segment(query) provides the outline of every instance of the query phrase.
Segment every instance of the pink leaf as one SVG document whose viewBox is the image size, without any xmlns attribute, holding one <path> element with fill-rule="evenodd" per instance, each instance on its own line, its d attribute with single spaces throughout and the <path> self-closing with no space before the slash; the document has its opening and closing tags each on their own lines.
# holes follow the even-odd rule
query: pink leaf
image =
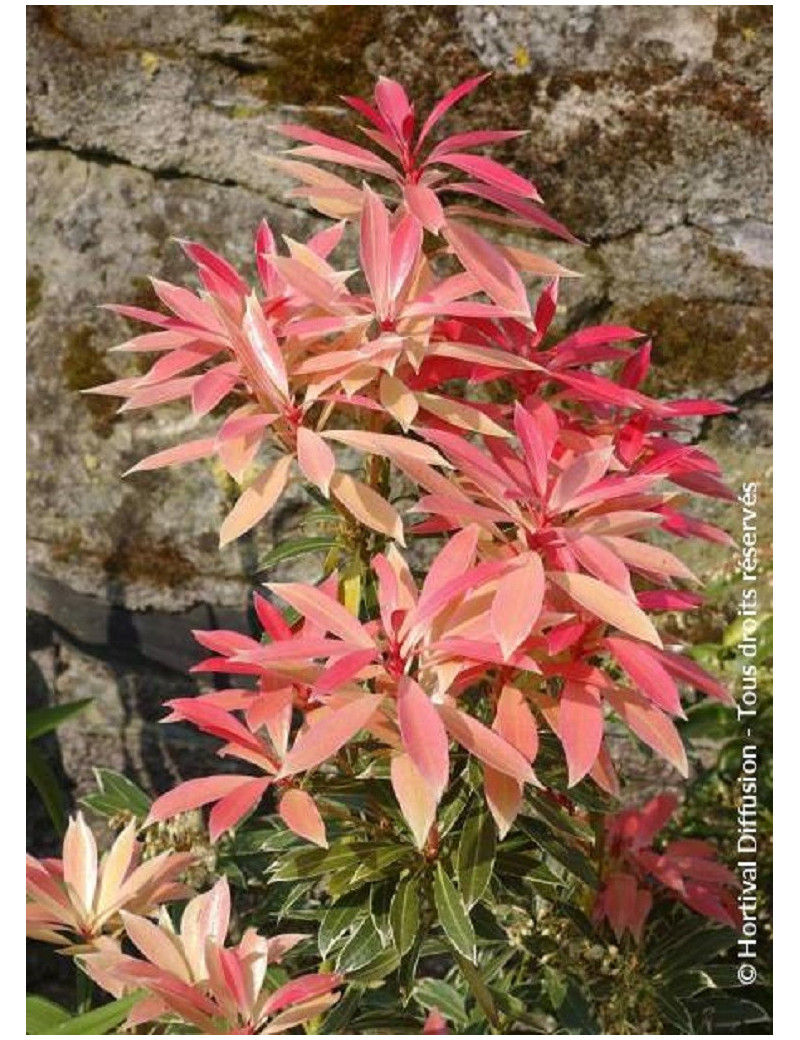
<svg viewBox="0 0 800 1040">
<path fill-rule="evenodd" d="M 491 610 L 491 628 L 500 646 L 504 658 L 508 658 L 530 634 L 541 612 L 545 587 L 544 572 L 539 555 L 527 552 L 521 559 L 522 563 L 500 579 Z"/>
<path fill-rule="evenodd" d="M 527 782 L 536 783 L 533 772 L 529 764 L 516 748 L 507 741 L 475 719 L 456 708 L 448 705 L 439 705 L 437 709 L 450 733 L 456 741 L 482 762 L 522 783 Z"/>
<path fill-rule="evenodd" d="M 406 206 L 410 213 L 416 217 L 425 229 L 437 235 L 445 223 L 445 215 L 440 202 L 435 192 L 430 188 L 420 184 L 405 184 L 403 193 Z"/>
<path fill-rule="evenodd" d="M 398 512 L 393 506 L 369 486 L 348 474 L 336 471 L 331 480 L 331 488 L 334 495 L 357 520 L 374 530 L 392 537 L 402 545 L 405 545 L 402 521 Z"/>
<path fill-rule="evenodd" d="M 605 641 L 607 647 L 640 691 L 661 708 L 669 713 L 683 717 L 683 712 L 677 687 L 659 659 L 658 652 L 647 646 L 620 637 L 609 637 Z"/>
<path fill-rule="evenodd" d="M 285 777 L 312 769 L 334 754 L 366 725 L 376 712 L 382 700 L 380 696 L 365 695 L 340 707 L 320 710 L 326 712 L 325 716 L 314 722 L 298 736 L 291 751 L 284 760 L 280 776 Z"/>
<path fill-rule="evenodd" d="M 298 835 L 323 848 L 328 848 L 325 826 L 315 803 L 307 792 L 297 789 L 289 789 L 282 796 L 279 807 L 279 814 L 289 829 Z"/>
<path fill-rule="evenodd" d="M 483 74 L 466 80 L 450 91 L 437 102 L 424 122 L 417 141 L 417 150 L 419 148 L 433 127 L 445 114 L 449 109 L 464 97 L 473 91 L 491 75 L 490 73 Z"/>
<path fill-rule="evenodd" d="M 175 815 L 195 809 L 224 797 L 242 786 L 251 782 L 252 777 L 244 776 L 218 775 L 186 781 L 160 797 L 152 805 L 147 820 L 148 824 L 169 819 Z"/>
<path fill-rule="evenodd" d="M 541 197 L 533 184 L 496 161 L 484 156 L 475 156 L 465 153 L 447 153 L 438 156 L 437 163 L 451 166 L 491 186 L 515 196 L 541 202 Z"/>
<path fill-rule="evenodd" d="M 287 373 L 281 350 L 273 332 L 264 316 L 263 310 L 255 295 L 250 295 L 247 300 L 243 329 L 253 353 L 255 362 L 260 372 L 266 376 L 272 386 L 286 399 L 289 394 Z"/>
<path fill-rule="evenodd" d="M 414 837 L 417 848 L 422 849 L 426 842 L 435 818 L 438 798 L 419 771 L 408 753 L 392 756 L 391 765 L 391 781 L 394 792 L 403 815 Z"/>
<path fill-rule="evenodd" d="M 287 1007 L 302 1003 L 320 995 L 329 992 L 341 983 L 342 977 L 336 974 L 314 974 L 299 977 L 279 987 L 267 1000 L 263 1008 L 263 1016 L 273 1015 Z"/>
<path fill-rule="evenodd" d="M 297 432 L 298 464 L 305 477 L 328 497 L 330 481 L 336 466 L 336 459 L 331 449 L 317 433 L 306 427 L 301 426 Z"/>
<path fill-rule="evenodd" d="M 684 682 L 701 690 L 713 698 L 731 706 L 735 702 L 730 692 L 724 685 L 689 658 L 664 650 L 659 656 L 664 668 L 679 680 Z"/>
<path fill-rule="evenodd" d="M 388 212 L 378 196 L 365 185 L 364 192 L 364 203 L 361 216 L 360 243 L 360 255 L 362 267 L 370 289 L 379 317 L 385 317 L 388 308 L 389 262 L 390 247 Z"/>
<path fill-rule="evenodd" d="M 617 688 L 606 691 L 606 699 L 613 709 L 633 732 L 646 744 L 674 766 L 685 778 L 688 774 L 688 764 L 685 750 L 679 734 L 670 718 L 647 699 L 632 691 Z"/>
<path fill-rule="evenodd" d="M 445 236 L 466 271 L 472 274 L 482 289 L 500 306 L 508 310 L 512 316 L 530 318 L 530 310 L 525 288 L 518 274 L 499 249 L 470 228 L 448 220 Z"/>
<path fill-rule="evenodd" d="M 548 572 L 548 579 L 564 590 L 573 600 L 590 613 L 629 634 L 660 647 L 662 642 L 651 622 L 632 599 L 600 581 L 582 574 L 562 572 Z"/>
<path fill-rule="evenodd" d="M 296 124 L 283 124 L 274 128 L 277 132 L 300 141 L 309 142 L 310 147 L 294 149 L 295 154 L 324 161 L 330 161 L 368 171 L 393 179 L 398 175 L 392 166 L 369 151 L 343 139 Z"/>
<path fill-rule="evenodd" d="M 302 615 L 319 626 L 320 632 L 331 632 L 341 639 L 358 647 L 374 649 L 373 640 L 361 624 L 343 605 L 317 587 L 300 583 L 270 583 L 267 587 L 274 593 L 291 605 Z"/>
<path fill-rule="evenodd" d="M 241 379 L 238 363 L 230 366 L 219 366 L 203 374 L 192 389 L 192 410 L 195 416 L 201 417 L 214 409 L 227 395 Z"/>
<path fill-rule="evenodd" d="M 419 258 L 422 246 L 423 232 L 421 224 L 415 216 L 409 214 L 404 216 L 392 234 L 389 259 L 389 273 L 388 296 L 390 303 L 396 300 Z"/>
<path fill-rule="evenodd" d="M 211 812 L 209 820 L 209 833 L 212 843 L 216 842 L 222 833 L 235 827 L 238 822 L 257 804 L 271 782 L 270 777 L 258 779 L 251 779 L 226 795 L 215 805 Z"/>
<path fill-rule="evenodd" d="M 428 696 L 414 680 L 404 675 L 398 683 L 397 700 L 398 721 L 403 743 L 409 755 L 438 802 L 447 784 L 449 769 L 449 742 L 445 728 L 436 709 Z"/>
<path fill-rule="evenodd" d="M 564 748 L 569 772 L 568 786 L 575 786 L 591 769 L 599 754 L 603 735 L 603 715 L 602 704 L 598 691 L 593 687 L 578 682 L 566 682 L 560 696 L 558 718 L 558 734 Z"/>
<path fill-rule="evenodd" d="M 148 456 L 129 469 L 123 476 L 136 472 L 153 470 L 173 465 L 178 465 L 202 459 L 214 454 L 215 448 L 215 438 L 204 438 L 172 447 Z"/>
<path fill-rule="evenodd" d="M 278 459 L 273 465 L 262 472 L 240 497 L 234 507 L 225 519 L 220 530 L 220 547 L 224 546 L 249 530 L 266 515 L 284 491 L 294 456 L 287 455 Z"/>
</svg>

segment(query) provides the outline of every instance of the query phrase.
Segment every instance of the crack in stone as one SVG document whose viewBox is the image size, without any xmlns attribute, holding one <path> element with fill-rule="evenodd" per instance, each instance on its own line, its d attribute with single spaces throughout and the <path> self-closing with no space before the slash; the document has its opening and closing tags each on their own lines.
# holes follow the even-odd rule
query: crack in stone
<svg viewBox="0 0 800 1040">
<path fill-rule="evenodd" d="M 219 179 L 197 173 L 189 172 L 178 167 L 167 167 L 155 168 L 138 164 L 101 146 L 73 146 L 55 137 L 30 136 L 25 149 L 30 152 L 49 151 L 67 153 L 85 162 L 108 167 L 117 165 L 134 169 L 148 174 L 155 179 L 171 181 L 180 180 L 192 180 L 221 187 L 236 187 L 251 191 L 255 190 L 232 177 Z"/>
</svg>

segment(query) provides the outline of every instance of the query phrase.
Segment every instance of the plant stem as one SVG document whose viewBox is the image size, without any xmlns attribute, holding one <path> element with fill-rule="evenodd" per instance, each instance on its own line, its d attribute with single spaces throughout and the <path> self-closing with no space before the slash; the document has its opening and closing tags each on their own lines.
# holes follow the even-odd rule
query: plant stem
<svg viewBox="0 0 800 1040">
<path fill-rule="evenodd" d="M 83 1014 L 92 1009 L 93 985 L 92 981 L 89 977 L 81 968 L 76 965 L 76 1012 L 78 1015 Z"/>
</svg>

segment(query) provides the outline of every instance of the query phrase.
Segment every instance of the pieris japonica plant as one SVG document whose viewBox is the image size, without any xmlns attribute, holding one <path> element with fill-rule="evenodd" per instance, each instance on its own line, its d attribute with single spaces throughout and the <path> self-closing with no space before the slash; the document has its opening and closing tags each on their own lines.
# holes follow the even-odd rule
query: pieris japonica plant
<svg viewBox="0 0 800 1040">
<path fill-rule="evenodd" d="M 215 741 L 225 767 L 127 808 L 130 821 L 99 868 L 94 839 L 80 816 L 67 831 L 62 861 L 29 862 L 31 934 L 61 946 L 102 990 L 123 1001 L 130 1022 L 161 1032 L 476 1033 L 575 1031 L 575 1014 L 591 1014 L 591 978 L 563 953 L 569 945 L 643 956 L 649 938 L 691 911 L 729 928 L 737 923 L 735 880 L 704 841 L 657 838 L 679 803 L 669 791 L 642 805 L 625 793 L 626 744 L 638 741 L 685 777 L 688 763 L 680 730 L 685 705 L 702 696 L 730 704 L 729 692 L 678 646 L 668 620 L 701 604 L 697 578 L 667 545 L 692 538 L 725 544 L 728 535 L 692 513 L 697 497 L 732 498 L 714 461 L 682 434 L 682 420 L 727 410 L 707 400 L 657 401 L 643 391 L 652 345 L 639 329 L 609 324 L 553 335 L 560 282 L 573 272 L 517 243 L 534 231 L 578 241 L 543 209 L 535 184 L 481 152 L 517 136 L 516 131 L 482 129 L 441 137 L 447 113 L 481 84 L 480 77 L 457 86 L 421 118 L 398 82 L 380 78 L 371 100 L 344 98 L 360 119 L 362 144 L 292 123 L 276 128 L 293 146 L 272 164 L 299 183 L 292 194 L 331 221 L 305 242 L 277 237 L 265 222 L 255 231 L 255 283 L 196 241 L 179 241 L 198 273 L 193 289 L 152 280 L 163 311 L 115 304 L 116 314 L 151 327 L 113 349 L 155 358 L 149 370 L 94 389 L 121 398 L 125 414 L 185 400 L 198 422 L 198 435 L 141 460 L 130 473 L 213 459 L 240 488 L 219 532 L 222 546 L 249 534 L 297 483 L 309 503 L 303 536 L 276 547 L 265 564 L 304 555 L 317 561 L 318 582 L 264 582 L 253 595 L 256 631 L 198 631 L 198 673 L 215 677 L 214 689 L 168 702 L 165 722 L 188 724 Z M 184 874 L 195 857 L 174 835 L 200 825 L 204 869 Z"/>
</svg>

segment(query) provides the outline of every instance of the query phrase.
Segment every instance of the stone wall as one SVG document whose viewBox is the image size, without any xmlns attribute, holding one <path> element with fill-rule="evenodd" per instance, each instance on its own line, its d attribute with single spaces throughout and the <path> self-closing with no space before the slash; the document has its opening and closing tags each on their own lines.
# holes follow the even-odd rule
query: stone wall
<svg viewBox="0 0 800 1040">
<path fill-rule="evenodd" d="M 288 185 L 262 159 L 286 145 L 269 127 L 286 118 L 349 134 L 353 126 L 337 95 L 367 91 L 379 73 L 403 80 L 423 110 L 449 86 L 489 69 L 493 78 L 449 117 L 452 132 L 473 126 L 523 127 L 531 133 L 502 149 L 502 157 L 536 182 L 552 212 L 588 243 L 584 250 L 553 244 L 548 251 L 585 275 L 568 286 L 561 321 L 566 328 L 601 319 L 627 321 L 655 334 L 653 390 L 709 393 L 740 406 L 736 417 L 702 425 L 696 435 L 712 444 L 732 476 L 765 476 L 770 466 L 771 260 L 771 6 L 673 6 L 28 6 L 28 128 L 29 538 L 32 694 L 35 701 L 96 695 L 92 710 L 62 732 L 61 751 L 66 774 L 84 790 L 92 763 L 121 766 L 156 788 L 197 761 L 182 735 L 156 725 L 161 698 L 191 682 L 181 675 L 193 658 L 189 628 L 242 623 L 256 554 L 292 527 L 292 502 L 277 511 L 264 534 L 218 552 L 216 531 L 234 490 L 205 466 L 119 480 L 127 466 L 189 428 L 180 411 L 132 421 L 116 417 L 113 402 L 79 392 L 128 370 L 106 349 L 125 337 L 124 322 L 97 308 L 105 301 L 151 303 L 148 275 L 179 280 L 188 270 L 170 236 L 200 239 L 248 268 L 254 226 L 265 215 L 279 232 L 303 236 L 317 220 L 287 199 Z"/>
</svg>

